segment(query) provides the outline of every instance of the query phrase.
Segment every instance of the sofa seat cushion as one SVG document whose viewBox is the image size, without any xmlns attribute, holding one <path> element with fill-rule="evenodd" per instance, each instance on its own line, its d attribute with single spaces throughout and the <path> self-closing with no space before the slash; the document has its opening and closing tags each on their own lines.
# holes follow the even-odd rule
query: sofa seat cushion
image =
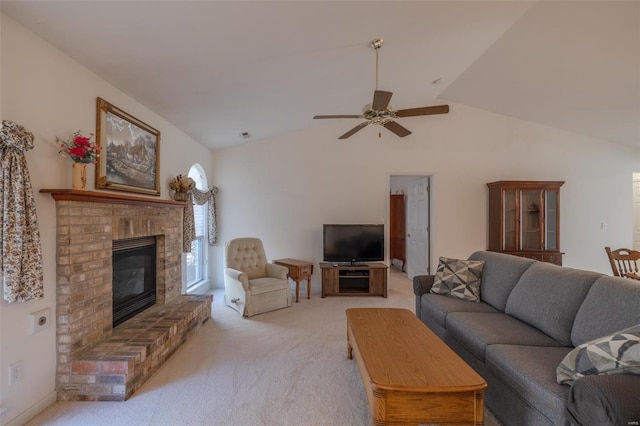
<svg viewBox="0 0 640 426">
<path fill-rule="evenodd" d="M 524 273 L 512 291 L 507 301 L 505 312 L 537 328 L 564 345 L 572 347 L 571 333 L 577 312 L 594 282 L 603 275 L 594 272 L 584 271 L 540 262 L 536 262 Z"/>
<path fill-rule="evenodd" d="M 578 346 L 584 343 L 640 323 L 640 281 L 616 277 L 602 276 L 592 286 L 576 315 L 571 335 L 572 346 Z"/>
<path fill-rule="evenodd" d="M 570 388 L 556 383 L 555 368 L 572 348 L 568 347 L 556 347 L 509 345 L 498 344 L 489 346 L 486 352 L 486 362 L 491 371 L 507 386 L 525 402 L 547 416 L 556 416 L 549 419 L 551 424 L 561 425 L 566 423 L 566 402 Z"/>
<path fill-rule="evenodd" d="M 575 381 L 570 388 L 567 405 L 567 409 L 577 424 L 587 425 L 612 426 L 638 424 L 640 420 L 640 403 L 638 399 L 640 388 L 640 376 L 632 375 L 608 375 L 604 376 L 586 376 Z"/>
<path fill-rule="evenodd" d="M 285 289 L 289 290 L 289 285 L 288 281 L 277 278 L 266 277 L 262 278 L 258 278 L 249 280 L 249 287 L 251 294 L 255 295 L 273 291 Z"/>
<path fill-rule="evenodd" d="M 517 319 L 502 313 L 458 312 L 447 314 L 446 325 L 448 333 L 455 338 L 470 352 L 481 361 L 485 361 L 485 353 L 488 345 L 499 344 L 516 344 L 532 346 L 563 346 L 537 329 L 528 325 Z M 552 368 L 555 374 L 556 363 Z"/>
<path fill-rule="evenodd" d="M 470 260 L 483 261 L 485 265 L 483 269 L 481 284 L 481 300 L 501 311 L 504 312 L 509 294 L 515 286 L 522 275 L 536 261 L 531 259 L 500 253 L 484 251 L 479 251 L 472 254 L 469 258 Z"/>
<path fill-rule="evenodd" d="M 430 317 L 430 322 L 434 323 L 446 329 L 446 319 L 448 313 L 455 312 L 472 312 L 495 313 L 500 313 L 496 309 L 485 303 L 472 303 L 459 299 L 436 294 L 428 293 L 421 296 L 421 312 L 423 316 Z"/>
</svg>

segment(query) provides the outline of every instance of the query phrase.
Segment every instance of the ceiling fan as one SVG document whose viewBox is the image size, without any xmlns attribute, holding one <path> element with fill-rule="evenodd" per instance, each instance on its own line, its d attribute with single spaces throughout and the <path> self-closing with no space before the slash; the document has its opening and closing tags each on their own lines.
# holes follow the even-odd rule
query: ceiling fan
<svg viewBox="0 0 640 426">
<path fill-rule="evenodd" d="M 378 90 L 378 52 L 383 43 L 383 39 L 375 39 L 369 44 L 376 52 L 376 88 L 372 103 L 366 105 L 361 115 L 317 115 L 312 118 L 317 119 L 352 118 L 366 119 L 366 120 L 338 138 L 340 139 L 346 139 L 370 124 L 376 124 L 384 127 L 400 137 L 408 136 L 412 132 L 393 120 L 397 118 L 427 115 L 444 114 L 449 112 L 449 105 L 432 106 L 399 110 L 392 110 L 389 104 L 391 98 L 393 94 L 392 92 Z"/>
</svg>

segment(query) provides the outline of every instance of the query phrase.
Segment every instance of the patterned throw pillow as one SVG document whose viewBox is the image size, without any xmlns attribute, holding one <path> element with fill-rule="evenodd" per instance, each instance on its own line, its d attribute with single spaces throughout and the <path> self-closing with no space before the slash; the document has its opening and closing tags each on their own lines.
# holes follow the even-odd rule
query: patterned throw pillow
<svg viewBox="0 0 640 426">
<path fill-rule="evenodd" d="M 587 375 L 610 374 L 640 374 L 640 324 L 638 324 L 610 335 L 589 341 L 577 347 L 568 353 L 556 369 L 557 383 L 571 385 L 574 380 Z"/>
<path fill-rule="evenodd" d="M 464 300 L 478 302 L 480 301 L 480 286 L 484 264 L 484 261 L 478 261 L 454 259 L 440 257 L 439 262 L 431 292 L 433 293 L 451 296 Z"/>
</svg>

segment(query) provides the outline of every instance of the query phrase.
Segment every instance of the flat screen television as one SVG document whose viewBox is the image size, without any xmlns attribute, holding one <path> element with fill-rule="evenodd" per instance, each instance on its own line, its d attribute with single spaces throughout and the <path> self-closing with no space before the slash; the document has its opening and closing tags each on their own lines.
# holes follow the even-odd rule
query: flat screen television
<svg viewBox="0 0 640 426">
<path fill-rule="evenodd" d="M 323 224 L 323 251 L 324 261 L 328 262 L 356 264 L 365 262 L 384 261 L 384 224 Z"/>
</svg>

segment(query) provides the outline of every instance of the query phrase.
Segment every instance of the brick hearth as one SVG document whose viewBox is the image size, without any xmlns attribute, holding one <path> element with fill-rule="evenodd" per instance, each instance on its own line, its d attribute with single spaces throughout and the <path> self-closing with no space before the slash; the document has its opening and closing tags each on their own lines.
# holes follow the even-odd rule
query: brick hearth
<svg viewBox="0 0 640 426">
<path fill-rule="evenodd" d="M 58 399 L 106 400 L 117 401 L 126 400 L 184 343 L 194 330 L 206 321 L 211 315 L 211 296 L 192 296 L 182 295 L 164 305 L 156 305 L 144 311 L 113 329 L 112 335 L 77 355 L 71 363 L 71 383 L 64 383 L 66 389 L 65 396 Z"/>
<path fill-rule="evenodd" d="M 40 190 L 51 195 L 56 200 L 57 220 L 57 390 L 59 400 L 124 400 L 143 384 L 185 340 L 191 332 L 211 316 L 211 296 L 181 296 L 182 214 L 184 203 L 168 200 L 116 195 L 108 193 L 71 190 Z M 156 305 L 115 328 L 112 327 L 112 240 L 156 236 L 157 266 Z"/>
</svg>

